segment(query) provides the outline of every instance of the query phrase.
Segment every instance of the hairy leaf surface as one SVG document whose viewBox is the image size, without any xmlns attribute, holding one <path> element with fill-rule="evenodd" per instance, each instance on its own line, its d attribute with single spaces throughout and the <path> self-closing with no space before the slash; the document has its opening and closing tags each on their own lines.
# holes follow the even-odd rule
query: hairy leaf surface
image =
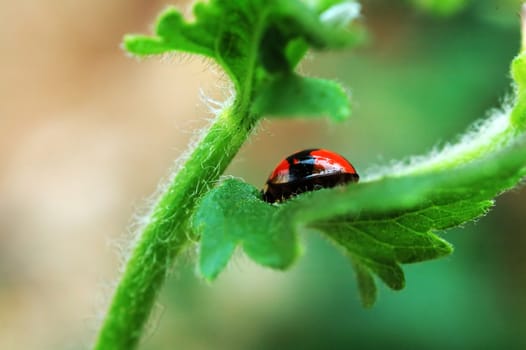
<svg viewBox="0 0 526 350">
<path fill-rule="evenodd" d="M 212 59 L 223 68 L 234 84 L 239 105 L 248 106 L 257 101 L 257 107 L 253 110 L 260 115 L 274 114 L 279 116 L 316 115 L 329 116 L 338 121 L 347 118 L 350 113 L 349 100 L 341 86 L 333 82 L 317 79 L 306 79 L 294 73 L 294 69 L 309 48 L 320 50 L 349 46 L 361 40 L 362 32 L 356 28 L 350 30 L 348 24 L 359 15 L 359 5 L 352 1 L 321 1 L 306 3 L 299 0 L 248 0 L 212 0 L 197 3 L 194 8 L 194 20 L 188 22 L 175 7 L 169 7 L 158 17 L 154 36 L 136 35 L 127 35 L 124 40 L 125 49 L 138 57 L 164 53 L 179 52 L 193 53 Z M 308 97 L 313 108 L 305 108 L 303 97 Z M 280 109 L 272 108 L 268 101 L 279 101 Z"/>
<path fill-rule="evenodd" d="M 303 194 L 281 204 L 273 205 L 263 202 L 257 189 L 236 179 L 227 180 L 207 195 L 200 206 L 194 218 L 194 226 L 203 239 L 200 261 L 201 273 L 211 280 L 221 271 L 237 245 L 241 246 L 253 260 L 265 266 L 282 269 L 288 267 L 300 251 L 295 235 L 305 227 L 315 228 L 341 248 L 351 260 L 356 271 L 364 304 L 369 307 L 375 301 L 376 289 L 372 275 L 376 275 L 392 289 L 402 289 L 406 283 L 400 264 L 418 262 L 441 257 L 452 253 L 452 246 L 434 233 L 469 222 L 485 214 L 492 205 L 494 197 L 517 184 L 526 173 L 526 149 L 521 142 L 482 160 L 456 168 L 453 174 L 447 170 L 412 176 L 386 177 L 368 182 Z"/>
</svg>

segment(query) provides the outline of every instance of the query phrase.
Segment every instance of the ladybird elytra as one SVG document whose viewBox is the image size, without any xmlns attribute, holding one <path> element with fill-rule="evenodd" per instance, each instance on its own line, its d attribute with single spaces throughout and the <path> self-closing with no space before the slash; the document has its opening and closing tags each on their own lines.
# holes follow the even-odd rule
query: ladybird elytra
<svg viewBox="0 0 526 350">
<path fill-rule="evenodd" d="M 342 156 L 334 152 L 324 149 L 307 149 L 293 154 L 281 161 L 275 168 L 269 177 L 262 191 L 262 195 L 264 200 L 270 203 L 279 202 L 290 198 L 296 195 L 304 192 L 317 190 L 323 188 L 329 188 L 354 182 L 358 182 L 359 177 L 353 165 L 346 159 Z"/>
</svg>

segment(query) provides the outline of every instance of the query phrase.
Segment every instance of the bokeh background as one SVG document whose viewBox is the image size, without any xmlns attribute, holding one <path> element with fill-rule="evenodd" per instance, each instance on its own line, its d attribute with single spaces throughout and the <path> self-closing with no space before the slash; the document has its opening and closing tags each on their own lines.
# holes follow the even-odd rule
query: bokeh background
<svg viewBox="0 0 526 350">
<path fill-rule="evenodd" d="M 175 160 L 210 118 L 204 97 L 221 100 L 229 95 L 223 75 L 208 61 L 186 56 L 139 61 L 126 56 L 118 46 L 125 32 L 149 32 L 155 15 L 168 3 L 177 4 L 190 15 L 190 5 L 185 1 L 95 1 L 88 2 L 27 0 L 19 2 L 0 1 L 0 305 L 0 349 L 89 349 L 120 266 L 119 250 L 123 249 L 137 213 L 144 209 L 161 179 L 166 177 Z M 494 211 L 476 223 L 442 233 L 457 249 L 451 257 L 405 267 L 408 287 L 399 293 L 381 287 L 377 306 L 367 311 L 360 306 L 353 273 L 347 261 L 332 246 L 311 232 L 303 237 L 307 252 L 291 270 L 283 274 L 256 266 L 240 254 L 217 282 L 209 286 L 195 277 L 192 251 L 180 259 L 157 304 L 141 349 L 421 349 L 526 349 L 526 190 L 517 189 L 498 198 Z M 369 27 L 369 43 L 353 51 L 311 55 L 301 68 L 306 74 L 337 79 L 352 91 L 354 110 L 352 120 L 337 126 L 325 120 L 266 120 L 226 172 L 260 187 L 275 164 L 284 156 L 301 148 L 324 147 L 343 153 L 362 173 L 373 166 L 423 152 L 451 140 L 493 107 L 497 107 L 511 90 L 508 69 L 519 43 L 519 0 L 489 0 L 465 1 L 462 9 L 445 5 L 434 13 L 426 0 L 393 1 L 365 0 L 363 22 Z"/>
</svg>

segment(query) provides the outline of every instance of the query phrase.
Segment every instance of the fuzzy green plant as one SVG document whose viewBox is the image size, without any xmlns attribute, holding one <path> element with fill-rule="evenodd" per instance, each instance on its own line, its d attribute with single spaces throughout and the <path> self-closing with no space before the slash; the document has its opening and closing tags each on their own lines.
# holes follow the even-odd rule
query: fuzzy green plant
<svg viewBox="0 0 526 350">
<path fill-rule="evenodd" d="M 359 42 L 364 35 L 354 19 L 359 15 L 359 4 L 345 0 L 228 0 L 211 0 L 194 5 L 194 20 L 186 21 L 177 9 L 169 7 L 158 18 L 153 36 L 131 35 L 124 38 L 124 48 L 136 57 L 184 51 L 210 58 L 221 67 L 232 82 L 235 96 L 218 111 L 215 119 L 167 185 L 154 206 L 128 258 L 95 344 L 94 349 L 131 349 L 137 346 L 156 298 L 175 259 L 190 243 L 200 243 L 199 272 L 207 281 L 217 278 L 238 246 L 257 263 L 274 269 L 287 270 L 302 252 L 297 235 L 305 229 L 315 230 L 336 244 L 354 267 L 363 304 L 370 307 L 376 299 L 376 276 L 393 290 L 403 289 L 405 282 L 401 264 L 419 262 L 452 254 L 452 246 L 435 233 L 477 219 L 490 209 L 496 196 L 517 185 L 526 173 L 526 150 L 524 136 L 526 125 L 526 54 L 523 49 L 514 60 L 511 68 L 515 89 L 511 102 L 441 150 L 362 175 L 362 182 L 350 186 L 305 193 L 282 203 L 270 204 L 263 201 L 257 188 L 238 179 L 217 181 L 262 117 L 327 116 L 335 121 L 345 120 L 350 114 L 349 99 L 343 88 L 335 82 L 301 76 L 294 70 L 308 49 L 323 50 L 349 47 Z"/>
<path fill-rule="evenodd" d="M 417 8 L 423 11 L 431 13 L 438 16 L 447 16 L 455 14 L 459 12 L 464 8 L 474 1 L 472 0 L 406 0 L 411 3 Z"/>
</svg>

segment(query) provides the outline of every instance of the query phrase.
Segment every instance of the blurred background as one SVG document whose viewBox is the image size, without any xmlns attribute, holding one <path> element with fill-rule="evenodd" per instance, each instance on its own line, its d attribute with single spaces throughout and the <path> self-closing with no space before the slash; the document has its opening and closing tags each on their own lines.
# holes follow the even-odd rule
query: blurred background
<svg viewBox="0 0 526 350">
<path fill-rule="evenodd" d="M 202 95 L 220 100 L 229 94 L 223 76 L 206 60 L 185 56 L 139 61 L 126 56 L 118 46 L 125 32 L 149 33 L 156 14 L 169 3 L 176 4 L 190 15 L 190 4 L 185 1 L 96 1 L 87 2 L 26 0 L 21 2 L 1 2 L 0 25 L 0 349 L 89 349 L 120 266 L 119 255 L 134 219 L 178 157 L 211 116 Z M 494 210 L 476 223 L 442 233 L 456 248 L 454 255 L 440 260 L 405 266 L 407 289 L 395 293 L 381 286 L 378 304 L 369 311 L 361 308 L 352 271 L 346 259 L 320 237 L 308 232 L 303 237 L 307 252 L 289 272 L 279 273 L 256 266 L 240 254 L 217 282 L 209 286 L 195 277 L 192 252 L 180 259 L 159 300 L 141 349 L 376 349 L 380 348 L 473 349 L 525 349 L 526 339 L 526 190 L 520 188 L 500 197 Z M 497 107 L 511 90 L 508 69 L 519 43 L 519 0 L 435 1 L 368 1 L 363 1 L 363 20 L 369 29 L 370 42 L 354 51 L 310 55 L 301 70 L 309 75 L 338 79 L 352 91 L 354 110 L 352 120 L 337 126 L 325 120 L 266 120 L 226 172 L 260 187 L 279 159 L 301 148 L 322 147 L 337 151 L 351 160 L 361 174 L 373 166 L 423 152 L 452 139 L 493 107 Z"/>
</svg>

